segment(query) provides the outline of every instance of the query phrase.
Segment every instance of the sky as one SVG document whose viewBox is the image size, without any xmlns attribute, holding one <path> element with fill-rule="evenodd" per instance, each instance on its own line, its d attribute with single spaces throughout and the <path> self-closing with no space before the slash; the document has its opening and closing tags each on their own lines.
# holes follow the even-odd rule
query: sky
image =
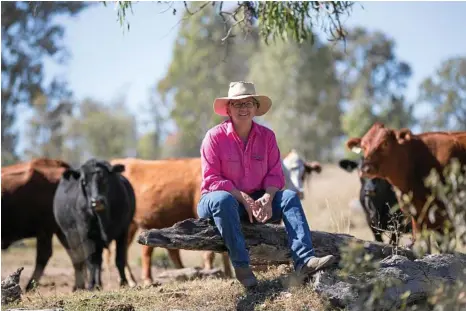
<svg viewBox="0 0 466 311">
<path fill-rule="evenodd" d="M 145 117 L 145 111 L 140 108 L 148 99 L 150 90 L 165 74 L 171 60 L 172 51 L 183 9 L 180 2 L 175 5 L 179 12 L 174 16 L 171 10 L 165 11 L 168 5 L 145 2 L 136 2 L 133 6 L 133 14 L 129 11 L 128 18 L 131 30 L 127 31 L 116 21 L 117 13 L 114 3 L 108 3 L 106 7 L 101 2 L 84 11 L 76 17 L 60 19 L 65 28 L 65 37 L 64 42 L 70 53 L 70 58 L 66 65 L 58 66 L 50 62 L 45 63 L 46 76 L 60 75 L 68 81 L 75 98 L 79 100 L 88 97 L 107 102 L 120 96 L 126 96 L 127 103 L 132 112 L 142 121 Z M 426 77 L 432 74 L 442 61 L 454 56 L 466 55 L 466 20 L 464 16 L 466 9 L 466 2 L 375 2 L 357 2 L 350 16 L 344 18 L 346 26 L 363 26 L 371 30 L 378 30 L 384 32 L 396 42 L 396 56 L 412 65 L 413 74 L 409 82 L 407 93 L 408 99 L 415 99 L 419 83 Z M 24 111 L 18 121 L 17 128 L 23 130 L 29 114 Z M 20 139 L 18 148 L 20 152 L 24 147 L 24 140 Z M 223 96 L 228 90 L 226 85 L 224 90 L 219 90 L 219 96 Z M 145 131 L 144 127 L 140 126 L 138 131 Z"/>
</svg>

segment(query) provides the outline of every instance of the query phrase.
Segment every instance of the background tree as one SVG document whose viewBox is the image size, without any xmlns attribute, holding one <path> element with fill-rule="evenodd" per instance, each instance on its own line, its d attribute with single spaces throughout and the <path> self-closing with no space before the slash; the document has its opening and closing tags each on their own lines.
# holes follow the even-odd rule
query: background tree
<svg viewBox="0 0 466 311">
<path fill-rule="evenodd" d="M 64 159 L 75 165 L 79 164 L 91 157 L 95 157 L 105 159 L 109 159 L 136 155 L 137 140 L 136 123 L 136 119 L 128 110 L 123 98 L 113 103 L 106 104 L 90 99 L 84 99 L 78 106 L 78 110 L 74 112 L 73 117 L 69 120 L 66 135 L 68 139 L 66 143 L 68 147 L 68 154 L 73 152 L 79 155 L 79 159 L 73 156 L 72 158 L 64 156 Z"/>
<path fill-rule="evenodd" d="M 431 113 L 424 118 L 422 125 L 425 130 L 430 130 L 437 129 L 444 130 L 448 129 L 466 131 L 466 57 L 455 57 L 444 61 L 432 76 L 424 79 L 419 88 L 419 101 L 428 103 L 434 109 L 435 113 Z"/>
<path fill-rule="evenodd" d="M 138 140 L 137 151 L 137 157 L 144 159 L 158 159 L 162 157 L 163 148 L 162 143 L 164 136 L 166 136 L 166 126 L 169 118 L 166 113 L 167 108 L 161 101 L 156 94 L 156 90 L 155 87 L 151 89 L 148 103 L 141 109 L 147 112 L 144 115 L 148 116 L 144 120 L 140 120 L 139 123 L 143 125 L 146 129 Z"/>
<path fill-rule="evenodd" d="M 248 72 L 248 60 L 254 41 L 254 36 L 249 36 L 243 40 L 244 37 L 230 37 L 222 44 L 223 30 L 223 21 L 218 15 L 214 14 L 213 8 L 209 6 L 190 18 L 183 18 L 173 52 L 173 57 L 165 77 L 158 82 L 157 87 L 163 102 L 171 106 L 170 116 L 177 127 L 177 143 L 184 156 L 199 156 L 200 144 L 207 130 L 223 119 L 212 112 L 212 101 L 217 97 L 226 95 L 230 81 L 244 80 Z M 198 3 L 193 2 L 190 8 L 194 10 Z"/>
<path fill-rule="evenodd" d="M 35 97 L 33 104 L 34 114 L 27 123 L 27 143 L 28 147 L 25 151 L 26 158 L 31 159 L 37 157 L 62 158 L 64 154 L 65 133 L 64 129 L 67 116 L 71 116 L 73 105 L 70 99 L 65 98 L 55 105 L 44 95 Z"/>
<path fill-rule="evenodd" d="M 318 41 L 314 43 L 307 41 L 300 45 L 294 42 L 288 43 L 282 40 L 277 40 L 276 44 L 268 46 L 262 44 L 260 50 L 256 53 L 251 61 L 251 73 L 249 79 L 255 82 L 259 93 L 270 95 L 274 104 L 270 112 L 264 116 L 265 121 L 275 130 L 282 153 L 286 153 L 293 148 L 298 149 L 307 159 L 324 160 L 331 160 L 336 139 L 341 136 L 339 117 L 341 112 L 340 105 L 341 96 L 339 82 L 336 77 L 335 64 L 332 53 L 326 45 Z"/>
<path fill-rule="evenodd" d="M 341 78 L 344 101 L 343 105 L 345 113 L 342 117 L 342 129 L 347 136 L 354 136 L 361 137 L 375 121 L 381 121 L 387 125 L 395 128 L 412 126 L 415 122 L 413 115 L 413 104 L 406 102 L 404 94 L 408 80 L 411 76 L 411 69 L 409 64 L 398 59 L 394 51 L 395 42 L 380 32 L 370 32 L 362 28 L 356 28 L 348 32 L 346 51 L 341 51 L 339 57 L 340 61 L 338 65 L 341 71 L 339 75 Z"/>
<path fill-rule="evenodd" d="M 15 111 L 18 104 L 31 105 L 35 97 L 45 94 L 51 100 L 53 95 L 52 89 L 59 85 L 54 79 L 48 84 L 44 83 L 43 61 L 47 59 L 60 63 L 66 59 L 66 51 L 63 45 L 64 28 L 56 22 L 55 17 L 63 15 L 76 15 L 90 4 L 85 2 L 54 2 L 12 1 L 11 2 L 1 2 L 2 51 L 1 60 L 2 75 L 1 92 L 1 129 L 2 151 L 2 166 L 13 162 L 18 159 L 15 150 L 17 139 L 17 134 L 12 127 L 15 121 Z"/>
</svg>

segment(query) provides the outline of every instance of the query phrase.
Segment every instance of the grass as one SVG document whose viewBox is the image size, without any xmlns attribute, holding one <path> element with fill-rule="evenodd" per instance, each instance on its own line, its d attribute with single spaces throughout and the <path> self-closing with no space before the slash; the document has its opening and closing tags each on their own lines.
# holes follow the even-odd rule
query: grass
<svg viewBox="0 0 466 311">
<path fill-rule="evenodd" d="M 62 307 L 66 310 L 168 310 L 172 309 L 193 310 L 322 310 L 325 303 L 310 287 L 297 287 L 291 288 L 286 285 L 290 268 L 283 266 L 264 272 L 256 272 L 261 284 L 256 292 L 246 293 L 235 279 L 209 279 L 170 283 L 151 288 L 118 289 L 116 269 L 112 263 L 110 271 L 104 270 L 103 275 L 104 290 L 100 292 L 88 292 L 70 293 L 75 279 L 70 260 L 58 241 L 54 238 L 54 253 L 45 270 L 44 275 L 36 292 L 24 294 L 22 302 L 5 307 L 29 308 L 39 308 Z M 372 232 L 367 225 L 363 211 L 350 207 L 350 202 L 358 199 L 360 183 L 356 173 L 348 173 L 333 165 L 325 165 L 321 174 L 312 176 L 311 182 L 307 186 L 303 207 L 312 230 L 346 233 L 362 239 L 373 240 Z M 14 247 L 2 253 L 2 279 L 21 266 L 25 267 L 21 279 L 21 286 L 24 287 L 32 272 L 35 259 L 35 240 L 28 240 L 25 247 Z M 140 245 L 133 242 L 129 251 L 129 261 L 138 282 L 140 282 Z M 182 261 L 186 267 L 200 266 L 202 262 L 201 252 L 191 251 L 181 251 Z M 152 259 L 163 258 L 167 252 L 163 249 L 155 249 Z M 222 267 L 220 256 L 216 255 L 215 263 L 216 267 Z M 154 276 L 164 268 L 153 266 L 152 272 Z"/>
<path fill-rule="evenodd" d="M 99 310 L 129 311 L 134 310 L 168 310 L 172 309 L 185 310 L 320 310 L 324 307 L 324 303 L 310 287 L 297 287 L 291 288 L 287 287 L 287 278 L 290 269 L 283 265 L 275 269 L 270 270 L 264 273 L 258 273 L 259 285 L 257 289 L 249 292 L 243 289 L 239 283 L 232 280 L 219 279 L 199 280 L 166 284 L 158 287 L 126 289 L 97 292 L 89 292 L 83 291 L 72 294 L 66 293 L 59 293 L 45 297 L 38 291 L 24 296 L 21 302 L 4 306 L 8 308 L 63 308 L 70 311 Z"/>
</svg>

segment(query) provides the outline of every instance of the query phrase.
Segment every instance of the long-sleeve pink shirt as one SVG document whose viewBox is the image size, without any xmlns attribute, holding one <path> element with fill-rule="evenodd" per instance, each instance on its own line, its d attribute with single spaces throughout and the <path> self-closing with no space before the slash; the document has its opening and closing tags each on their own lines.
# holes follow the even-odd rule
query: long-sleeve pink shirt
<svg viewBox="0 0 466 311">
<path fill-rule="evenodd" d="M 274 132 L 266 127 L 254 122 L 245 149 L 244 144 L 235 131 L 230 119 L 208 130 L 201 146 L 201 158 L 203 179 L 201 186 L 201 194 L 205 193 L 220 190 L 230 191 L 235 188 L 246 193 L 251 193 L 258 190 L 264 190 L 268 187 L 273 186 L 281 189 L 286 185 L 281 163 L 280 154 Z"/>
</svg>

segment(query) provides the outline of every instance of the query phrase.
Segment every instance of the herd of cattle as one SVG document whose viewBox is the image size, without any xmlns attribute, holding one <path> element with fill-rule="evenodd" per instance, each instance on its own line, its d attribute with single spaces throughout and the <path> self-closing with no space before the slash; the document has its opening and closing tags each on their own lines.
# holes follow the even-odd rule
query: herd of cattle
<svg viewBox="0 0 466 311">
<path fill-rule="evenodd" d="M 1 237 L 2 250 L 6 249 L 15 241 L 33 237 L 37 239 L 35 268 L 25 290 L 31 289 L 34 282 L 38 282 L 52 253 L 52 239 L 55 234 L 70 256 L 75 273 L 75 282 L 73 290 L 86 288 L 86 274 L 89 273 L 87 289 L 102 288 L 101 273 L 103 255 L 109 257 L 109 252 L 103 253 L 112 241 L 116 242 L 115 263 L 119 273 L 121 286 L 137 284 L 127 261 L 127 250 L 138 229 L 166 228 L 188 218 L 197 218 L 196 206 L 200 196 L 201 172 L 200 158 L 156 160 L 126 159 L 114 159 L 109 161 L 90 159 L 77 170 L 61 160 L 41 158 L 28 162 L 2 167 L 1 194 L 2 221 Z M 390 211 L 398 202 L 393 186 L 397 187 L 403 193 L 413 192 L 413 203 L 418 216 L 425 203 L 428 190 L 422 181 L 432 169 L 442 170 L 452 158 L 458 159 L 462 165 L 466 165 L 466 132 L 432 132 L 416 135 L 407 129 L 398 130 L 387 128 L 382 124 L 376 122 L 362 138 L 350 138 L 345 145 L 355 152 L 364 152 L 358 162 L 344 159 L 339 162 L 340 167 L 350 173 L 357 168 L 361 183 L 359 199 L 376 240 L 383 243 L 382 233 L 394 218 L 399 223 L 406 223 L 404 213 Z M 303 183 L 314 172 L 321 173 L 321 165 L 317 162 L 307 162 L 294 149 L 281 160 L 286 179 L 286 188 L 296 191 L 304 198 Z M 403 233 L 412 231 L 413 237 L 423 227 L 440 231 L 443 219 L 439 209 L 435 219 L 411 217 L 412 221 L 402 228 Z M 152 283 L 151 266 L 152 247 L 142 245 L 142 280 L 145 284 Z M 176 268 L 183 268 L 178 249 L 169 249 L 168 253 Z M 215 253 L 204 252 L 204 268 L 211 269 Z M 231 276 L 229 259 L 226 252 L 223 257 L 225 275 Z M 398 243 L 397 234 L 391 236 L 390 243 Z"/>
</svg>

